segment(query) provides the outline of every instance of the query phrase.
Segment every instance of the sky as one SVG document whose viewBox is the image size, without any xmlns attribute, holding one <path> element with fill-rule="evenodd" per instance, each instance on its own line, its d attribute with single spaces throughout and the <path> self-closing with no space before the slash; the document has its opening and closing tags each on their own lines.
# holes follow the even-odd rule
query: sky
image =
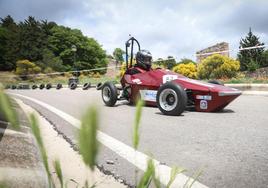
<svg viewBox="0 0 268 188">
<path fill-rule="evenodd" d="M 250 26 L 254 34 L 260 37 L 260 41 L 268 45 L 268 0 L 181 0 L 75 0 L 0 0 L 0 18 L 10 15 L 18 22 L 22 21 L 29 16 L 33 16 L 38 19 L 53 21 L 60 25 L 80 29 L 86 36 L 95 38 L 101 44 L 108 54 L 112 54 L 113 50 L 118 47 L 124 49 L 124 43 L 128 39 L 130 34 L 139 40 L 142 49 L 147 49 L 153 54 L 154 59 L 172 56 L 179 60 L 182 58 L 189 58 L 196 61 L 195 52 L 207 47 L 224 41 L 229 43 L 231 49 L 238 49 L 240 39 L 246 36 Z M 232 52 L 231 56 L 235 57 L 236 53 Z"/>
</svg>

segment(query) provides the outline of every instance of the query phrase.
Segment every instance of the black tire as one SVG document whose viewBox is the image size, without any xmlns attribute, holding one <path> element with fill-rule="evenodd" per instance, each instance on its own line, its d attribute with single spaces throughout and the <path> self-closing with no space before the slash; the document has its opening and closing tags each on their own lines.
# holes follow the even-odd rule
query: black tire
<svg viewBox="0 0 268 188">
<path fill-rule="evenodd" d="M 41 90 L 45 88 L 45 85 L 44 84 L 40 84 L 39 89 L 41 89 Z"/>
<path fill-rule="evenodd" d="M 38 88 L 39 87 L 35 84 L 33 85 L 32 86 L 33 91 L 34 90 Z"/>
<path fill-rule="evenodd" d="M 75 90 L 77 88 L 77 84 L 75 83 L 71 83 L 70 85 L 70 89 L 73 90 Z"/>
<path fill-rule="evenodd" d="M 62 88 L 62 84 L 58 83 L 56 86 L 56 90 L 57 88 L 58 90 Z"/>
<path fill-rule="evenodd" d="M 160 87 L 157 92 L 157 96 L 156 101 L 157 101 L 157 105 L 161 112 L 166 115 L 177 116 L 181 115 L 184 111 L 186 107 L 187 103 L 187 95 L 184 89 L 178 84 L 171 82 L 167 82 Z"/>
<path fill-rule="evenodd" d="M 84 90 L 86 90 L 90 88 L 91 87 L 91 83 L 85 83 L 82 88 Z"/>
<path fill-rule="evenodd" d="M 46 90 L 47 88 L 48 90 L 52 88 L 52 84 L 48 83 L 46 86 Z"/>
<path fill-rule="evenodd" d="M 101 90 L 103 86 L 103 84 L 101 82 L 97 84 L 96 87 L 97 90 Z"/>
<path fill-rule="evenodd" d="M 117 89 L 115 85 L 111 82 L 105 82 L 102 87 L 102 97 L 103 101 L 105 104 L 106 105 L 111 107 L 114 106 L 117 101 Z"/>
<path fill-rule="evenodd" d="M 11 88 L 12 90 L 13 88 L 13 90 L 17 88 L 17 86 L 16 85 L 12 85 Z"/>
<path fill-rule="evenodd" d="M 217 80 L 209 80 L 208 83 L 210 83 L 218 85 L 222 85 L 223 87 L 224 84 Z"/>
</svg>

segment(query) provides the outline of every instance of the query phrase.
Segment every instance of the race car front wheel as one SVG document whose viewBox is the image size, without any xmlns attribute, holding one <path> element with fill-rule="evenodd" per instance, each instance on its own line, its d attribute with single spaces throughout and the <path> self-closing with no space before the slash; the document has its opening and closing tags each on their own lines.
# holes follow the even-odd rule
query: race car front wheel
<svg viewBox="0 0 268 188">
<path fill-rule="evenodd" d="M 102 87 L 102 97 L 103 101 L 105 104 L 106 105 L 112 107 L 110 106 L 114 106 L 117 101 L 117 89 L 115 85 L 111 82 L 105 82 Z"/>
<path fill-rule="evenodd" d="M 164 84 L 158 89 L 156 101 L 157 101 L 157 105 L 161 112 L 166 115 L 170 115 L 174 116 L 177 115 L 181 115 L 184 111 L 186 107 L 187 101 L 187 95 L 183 88 L 178 84 L 172 82 L 168 82 Z"/>
</svg>

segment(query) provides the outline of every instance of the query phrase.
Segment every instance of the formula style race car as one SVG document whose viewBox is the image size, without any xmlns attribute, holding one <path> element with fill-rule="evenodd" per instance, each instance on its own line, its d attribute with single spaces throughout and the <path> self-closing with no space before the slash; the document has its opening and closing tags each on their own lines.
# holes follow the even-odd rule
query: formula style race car
<svg viewBox="0 0 268 188">
<path fill-rule="evenodd" d="M 149 106 L 157 106 L 164 115 L 180 115 L 189 107 L 200 112 L 211 112 L 220 111 L 241 94 L 239 90 L 223 86 L 219 82 L 215 81 L 211 83 L 191 79 L 171 71 L 158 68 L 153 70 L 151 67 L 152 61 L 152 56 L 150 52 L 146 50 L 140 50 L 140 43 L 132 36 L 126 43 L 126 70 L 121 79 L 121 87 L 116 87 L 116 85 L 111 82 L 106 82 L 97 86 L 97 89 L 102 90 L 102 99 L 106 106 L 114 106 L 117 100 L 126 100 L 134 104 L 137 100 L 141 99 Z M 133 66 L 133 47 L 135 43 L 138 45 L 138 51 L 136 55 L 136 64 Z M 128 49 L 131 48 L 130 57 L 130 61 L 128 64 Z"/>
</svg>

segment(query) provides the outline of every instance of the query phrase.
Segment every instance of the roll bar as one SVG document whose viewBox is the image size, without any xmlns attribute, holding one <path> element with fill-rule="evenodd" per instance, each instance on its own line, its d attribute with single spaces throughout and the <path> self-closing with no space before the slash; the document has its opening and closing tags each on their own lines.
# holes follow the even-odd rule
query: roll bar
<svg viewBox="0 0 268 188">
<path fill-rule="evenodd" d="M 133 49 L 134 43 L 135 41 L 138 46 L 138 50 L 140 51 L 140 45 L 138 41 L 133 37 L 131 37 L 131 38 L 127 40 L 125 44 L 126 48 L 126 70 L 127 70 L 132 67 L 133 57 Z M 128 48 L 131 47 L 130 58 L 130 64 L 128 67 Z"/>
</svg>

